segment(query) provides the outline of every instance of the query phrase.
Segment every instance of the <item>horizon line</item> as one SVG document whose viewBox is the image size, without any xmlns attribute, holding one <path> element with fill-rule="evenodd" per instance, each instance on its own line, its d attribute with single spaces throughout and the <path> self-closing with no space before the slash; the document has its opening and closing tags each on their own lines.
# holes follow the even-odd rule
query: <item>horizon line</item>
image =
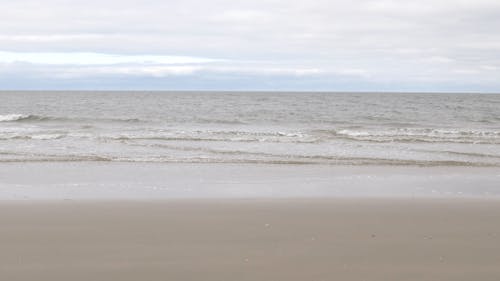
<svg viewBox="0 0 500 281">
<path fill-rule="evenodd" d="M 197 92 L 212 93 L 220 92 L 231 93 L 241 92 L 242 93 L 327 93 L 338 94 L 342 93 L 365 94 L 442 94 L 500 94 L 500 92 L 487 92 L 465 91 L 461 92 L 447 91 L 400 91 L 390 90 L 380 91 L 374 90 L 374 91 L 332 90 L 259 90 L 215 90 L 211 89 L 199 90 L 173 89 L 169 89 L 161 90 L 157 89 L 153 90 L 143 89 L 132 89 L 128 90 L 122 89 L 84 89 L 80 90 L 76 89 L 25 89 L 27 90 L 19 89 L 0 89 L 0 92 L 158 92 L 156 93 L 165 92 L 184 92 L 193 93 Z"/>
</svg>

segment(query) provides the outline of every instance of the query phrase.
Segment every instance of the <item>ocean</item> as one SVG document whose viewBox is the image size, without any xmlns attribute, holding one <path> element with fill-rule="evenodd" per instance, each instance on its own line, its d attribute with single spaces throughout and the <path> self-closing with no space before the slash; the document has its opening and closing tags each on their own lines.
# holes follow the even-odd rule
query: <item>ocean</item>
<svg viewBox="0 0 500 281">
<path fill-rule="evenodd" d="M 355 93 L 259 92 L 54 92 L 50 91 L 32 92 L 0 92 L 0 162 L 144 162 L 167 163 L 241 163 L 286 164 L 365 165 L 440 166 L 500 166 L 500 94 Z"/>
</svg>

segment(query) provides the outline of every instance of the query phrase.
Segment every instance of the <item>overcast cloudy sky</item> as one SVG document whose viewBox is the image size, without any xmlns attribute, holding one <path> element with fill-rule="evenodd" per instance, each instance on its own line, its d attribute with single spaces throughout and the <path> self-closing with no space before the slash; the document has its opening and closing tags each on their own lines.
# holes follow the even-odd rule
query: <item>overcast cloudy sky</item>
<svg viewBox="0 0 500 281">
<path fill-rule="evenodd" d="M 0 89 L 140 89 L 275 90 L 392 91 L 453 91 L 500 92 L 500 0 L 353 0 L 349 1 L 325 0 L 186 0 L 180 1 L 158 0 L 84 0 L 0 0 Z"/>
</svg>

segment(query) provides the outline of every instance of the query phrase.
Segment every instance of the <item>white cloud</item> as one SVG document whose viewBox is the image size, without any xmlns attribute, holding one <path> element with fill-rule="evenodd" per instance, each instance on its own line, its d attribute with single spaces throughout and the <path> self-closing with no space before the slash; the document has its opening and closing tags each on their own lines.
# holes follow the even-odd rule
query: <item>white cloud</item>
<svg viewBox="0 0 500 281">
<path fill-rule="evenodd" d="M 417 88 L 422 81 L 435 82 L 445 80 L 449 84 L 473 83 L 479 89 L 493 80 L 491 76 L 500 75 L 500 0 L 423 0 L 419 1 L 401 0 L 288 0 L 186 0 L 182 1 L 164 0 L 111 0 L 107 1 L 87 0 L 49 0 L 43 1 L 27 0 L 5 1 L 1 1 L 0 17 L 0 62 L 5 65 L 1 68 L 14 72 L 14 62 L 25 62 L 38 65 L 67 65 L 72 67 L 50 68 L 54 72 L 60 73 L 81 67 L 81 73 L 87 73 L 84 67 L 108 64 L 123 64 L 120 71 L 117 66 L 105 68 L 105 73 L 121 71 L 122 75 L 146 75 L 157 77 L 172 75 L 194 75 L 207 72 L 270 75 L 288 75 L 297 79 L 326 75 L 348 75 L 364 81 L 374 81 L 382 83 L 413 83 Z M 470 75 L 464 77 L 462 69 Z"/>
<path fill-rule="evenodd" d="M 19 62 L 49 65 L 99 65 L 122 64 L 182 64 L 205 63 L 218 61 L 215 59 L 181 56 L 142 55 L 128 55 L 114 54 L 92 53 L 77 52 L 59 53 L 46 53 L 42 52 L 38 53 L 24 52 L 4 52 L 0 51 L 0 63 L 10 63 Z"/>
</svg>

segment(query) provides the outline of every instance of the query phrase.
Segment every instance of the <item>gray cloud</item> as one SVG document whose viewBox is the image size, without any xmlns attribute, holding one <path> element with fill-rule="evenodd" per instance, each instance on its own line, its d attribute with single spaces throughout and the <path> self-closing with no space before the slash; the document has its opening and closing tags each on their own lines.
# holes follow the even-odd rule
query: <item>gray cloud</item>
<svg viewBox="0 0 500 281">
<path fill-rule="evenodd" d="M 44 1 L 18 0 L 1 2 L 0 51 L 9 53 L 15 60 L 0 59 L 0 74 L 5 77 L 15 75 L 33 77 L 33 82 L 42 76 L 61 85 L 70 77 L 76 86 L 85 79 L 99 80 L 131 76 L 163 85 L 165 79 L 177 80 L 182 75 L 182 83 L 211 80 L 223 90 L 229 81 L 215 78 L 219 76 L 244 81 L 275 81 L 279 84 L 299 80 L 305 88 L 322 89 L 328 85 L 342 89 L 368 88 L 373 90 L 386 89 L 421 89 L 424 82 L 438 90 L 454 90 L 461 87 L 465 90 L 484 91 L 500 91 L 500 34 L 500 2 L 495 0 L 425 0 L 419 1 L 373 0 L 342 1 L 336 0 L 294 1 L 260 0 L 163 1 L 157 0 L 140 1 L 50 0 Z M 138 56 L 181 56 L 220 60 L 216 63 L 179 63 L 174 66 L 160 61 L 111 63 L 86 67 L 70 62 L 57 66 L 28 59 L 35 54 L 53 53 L 54 58 L 82 53 L 92 53 L 125 57 Z M 333 83 L 334 79 L 347 82 Z M 274 88 L 281 87 L 272 83 Z"/>
</svg>

